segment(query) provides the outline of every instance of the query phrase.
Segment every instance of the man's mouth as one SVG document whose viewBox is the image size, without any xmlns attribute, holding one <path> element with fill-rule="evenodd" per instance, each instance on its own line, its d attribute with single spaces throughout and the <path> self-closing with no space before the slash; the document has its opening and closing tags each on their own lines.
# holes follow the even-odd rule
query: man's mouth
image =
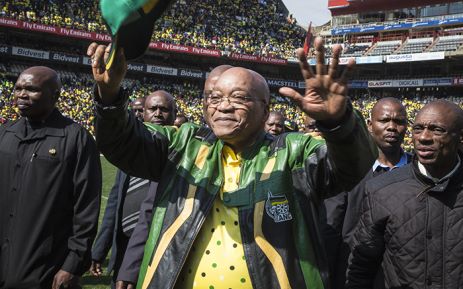
<svg viewBox="0 0 463 289">
<path fill-rule="evenodd" d="M 423 158 L 429 158 L 433 156 L 434 156 L 435 150 L 431 148 L 417 148 L 416 151 L 417 155 Z"/>
</svg>

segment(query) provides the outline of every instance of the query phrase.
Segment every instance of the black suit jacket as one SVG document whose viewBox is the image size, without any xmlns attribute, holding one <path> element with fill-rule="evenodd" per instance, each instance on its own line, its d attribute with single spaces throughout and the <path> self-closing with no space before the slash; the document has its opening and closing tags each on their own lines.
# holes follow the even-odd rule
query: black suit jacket
<svg viewBox="0 0 463 289">
<path fill-rule="evenodd" d="M 148 193 L 140 208 L 140 215 L 136 226 L 131 236 L 116 280 L 121 280 L 136 284 L 138 277 L 141 264 L 143 259 L 144 251 L 144 247 L 149 235 L 152 219 L 153 207 L 154 209 L 158 183 L 154 182 L 150 182 Z"/>
<path fill-rule="evenodd" d="M 108 272 L 114 271 L 117 272 L 120 266 L 115 266 L 116 263 L 120 264 L 125 250 L 128 238 L 122 233 L 121 226 L 121 221 L 122 209 L 128 187 L 130 177 L 120 170 L 118 170 L 116 176 L 114 184 L 109 194 L 107 204 L 101 226 L 92 250 L 92 259 L 99 262 L 103 262 L 112 247 L 112 251 L 108 266 Z"/>
</svg>

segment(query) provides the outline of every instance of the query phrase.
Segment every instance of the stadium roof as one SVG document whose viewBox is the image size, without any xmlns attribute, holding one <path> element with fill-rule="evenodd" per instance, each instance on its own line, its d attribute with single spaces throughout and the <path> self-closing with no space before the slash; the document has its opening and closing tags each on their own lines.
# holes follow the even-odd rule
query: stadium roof
<svg viewBox="0 0 463 289">
<path fill-rule="evenodd" d="M 381 10 L 391 10 L 404 8 L 430 5 L 444 3 L 458 2 L 458 0 L 390 0 L 386 1 L 382 0 L 328 0 L 328 7 L 331 11 L 333 16 L 340 15 L 362 12 L 374 11 Z"/>
</svg>

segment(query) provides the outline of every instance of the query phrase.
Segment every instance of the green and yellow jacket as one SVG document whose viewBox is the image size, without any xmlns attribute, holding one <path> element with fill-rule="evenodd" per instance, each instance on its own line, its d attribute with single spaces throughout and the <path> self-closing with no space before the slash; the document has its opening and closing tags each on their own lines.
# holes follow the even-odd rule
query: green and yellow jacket
<svg viewBox="0 0 463 289">
<path fill-rule="evenodd" d="M 233 192 L 224 193 L 223 200 L 226 206 L 238 207 L 241 235 L 247 264 L 253 288 L 266 289 L 278 288 L 311 289 L 329 288 L 326 257 L 318 226 L 318 206 L 321 199 L 353 187 L 366 174 L 377 156 L 361 116 L 349 109 L 341 126 L 331 130 L 322 129 L 326 142 L 298 133 L 285 134 L 275 138 L 262 132 L 253 146 L 241 154 L 242 162 L 239 189 Z M 145 254 L 136 288 L 167 289 L 173 288 L 194 241 L 204 222 L 223 183 L 221 156 L 223 144 L 209 129 L 191 124 L 184 124 L 180 129 L 151 125 L 149 130 L 131 114 L 126 112 L 126 104 L 104 109 L 97 105 L 97 144 L 108 160 L 130 175 L 152 180 L 159 182 L 155 208 L 149 236 L 145 246 Z"/>
</svg>

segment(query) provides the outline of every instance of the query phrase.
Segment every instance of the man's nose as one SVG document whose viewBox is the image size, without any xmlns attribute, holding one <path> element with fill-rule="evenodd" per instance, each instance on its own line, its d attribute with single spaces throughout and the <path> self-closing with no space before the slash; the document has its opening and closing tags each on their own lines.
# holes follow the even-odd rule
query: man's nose
<svg viewBox="0 0 463 289">
<path fill-rule="evenodd" d="M 393 121 L 389 121 L 387 124 L 387 128 L 385 128 L 389 131 L 397 131 L 397 124 Z"/>
<path fill-rule="evenodd" d="M 420 135 L 419 134 L 418 140 L 421 142 L 428 142 L 432 141 L 433 137 L 433 133 L 427 128 L 424 128 L 424 129 Z"/>
<path fill-rule="evenodd" d="M 160 109 L 156 109 L 154 112 L 154 115 L 157 116 L 161 116 L 162 114 L 161 110 Z"/>
</svg>

